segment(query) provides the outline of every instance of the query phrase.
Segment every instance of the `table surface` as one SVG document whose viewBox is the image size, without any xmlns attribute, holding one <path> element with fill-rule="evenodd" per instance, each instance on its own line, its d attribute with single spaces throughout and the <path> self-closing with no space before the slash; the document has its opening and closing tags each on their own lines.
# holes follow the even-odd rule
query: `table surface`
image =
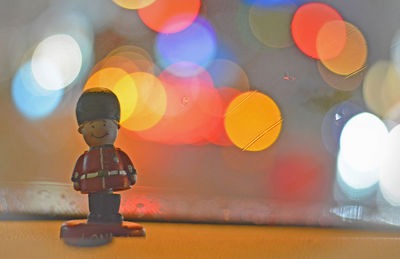
<svg viewBox="0 0 400 259">
<path fill-rule="evenodd" d="M 1 258 L 160 258 L 400 258 L 400 233 L 363 231 L 357 230 L 291 227 L 227 225 L 189 224 L 165 223 L 142 223 L 147 232 L 147 238 L 114 237 L 112 243 L 99 247 L 72 247 L 65 244 L 59 237 L 59 231 L 62 221 L 0 221 L 0 249 Z"/>
</svg>

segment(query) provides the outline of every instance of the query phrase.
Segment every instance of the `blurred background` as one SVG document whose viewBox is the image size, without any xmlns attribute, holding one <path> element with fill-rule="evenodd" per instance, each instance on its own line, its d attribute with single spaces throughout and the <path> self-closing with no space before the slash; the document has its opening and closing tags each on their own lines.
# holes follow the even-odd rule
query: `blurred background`
<svg viewBox="0 0 400 259">
<path fill-rule="evenodd" d="M 75 106 L 82 91 L 92 87 L 107 87 L 117 94 L 122 108 L 121 127 L 116 145 L 130 156 L 138 172 L 138 182 L 132 190 L 122 192 L 121 212 L 129 219 L 200 222 L 382 227 L 395 228 L 400 225 L 400 158 L 400 30 L 399 1 L 332 0 L 317 2 L 297 0 L 72 0 L 1 0 L 0 7 L 0 111 L 2 120 L 0 131 L 0 210 L 3 217 L 35 216 L 46 217 L 85 217 L 88 210 L 86 196 L 74 191 L 70 179 L 76 159 L 88 148 L 77 130 Z"/>
</svg>

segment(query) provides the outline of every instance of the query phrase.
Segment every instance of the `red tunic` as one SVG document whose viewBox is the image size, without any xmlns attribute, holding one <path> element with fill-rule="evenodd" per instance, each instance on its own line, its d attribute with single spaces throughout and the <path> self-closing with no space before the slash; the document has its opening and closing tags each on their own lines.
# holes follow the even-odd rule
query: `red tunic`
<svg viewBox="0 0 400 259">
<path fill-rule="evenodd" d="M 102 146 L 94 147 L 80 156 L 76 163 L 74 171 L 71 179 L 74 183 L 75 190 L 79 190 L 83 193 L 93 193 L 105 191 L 117 191 L 129 189 L 135 183 L 131 183 L 130 176 L 136 173 L 132 163 L 127 155 L 123 151 L 118 148 L 116 148 L 112 145 L 106 145 Z"/>
</svg>

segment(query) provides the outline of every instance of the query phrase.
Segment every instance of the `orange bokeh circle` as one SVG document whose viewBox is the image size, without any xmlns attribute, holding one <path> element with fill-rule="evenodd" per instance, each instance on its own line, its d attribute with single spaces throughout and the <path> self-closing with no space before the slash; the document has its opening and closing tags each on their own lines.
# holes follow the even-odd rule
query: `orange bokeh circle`
<svg viewBox="0 0 400 259">
<path fill-rule="evenodd" d="M 349 75 L 357 72 L 362 69 L 366 62 L 367 56 L 367 46 L 366 41 L 363 35 L 358 28 L 351 24 L 347 22 L 345 22 L 346 27 L 347 39 L 343 49 L 337 56 L 325 58 L 321 55 L 321 61 L 324 66 L 331 71 L 337 74 L 342 75 Z M 333 22 L 329 24 L 335 24 L 338 22 Z M 324 31 L 323 27 L 320 32 Z"/>
<path fill-rule="evenodd" d="M 266 95 L 256 91 L 246 92 L 238 96 L 231 102 L 226 111 L 224 123 L 227 134 L 229 138 L 235 145 L 243 150 L 250 151 L 259 151 L 267 148 L 275 142 L 281 132 L 282 120 L 280 110 L 274 101 Z"/>
</svg>

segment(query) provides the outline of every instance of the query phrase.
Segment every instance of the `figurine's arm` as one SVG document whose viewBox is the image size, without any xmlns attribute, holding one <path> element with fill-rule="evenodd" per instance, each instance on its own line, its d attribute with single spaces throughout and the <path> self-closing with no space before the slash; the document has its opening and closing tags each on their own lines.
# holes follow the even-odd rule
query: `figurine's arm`
<svg viewBox="0 0 400 259">
<path fill-rule="evenodd" d="M 132 186 L 133 185 L 136 183 L 137 177 L 137 172 L 130 159 L 127 154 L 122 151 L 123 150 L 118 149 L 120 156 L 122 159 L 124 169 L 127 173 L 131 182 Z"/>
<path fill-rule="evenodd" d="M 73 183 L 74 189 L 78 191 L 80 191 L 80 177 L 82 172 L 84 156 L 86 154 L 84 154 L 80 156 L 77 161 L 72 175 L 71 180 Z"/>
</svg>

